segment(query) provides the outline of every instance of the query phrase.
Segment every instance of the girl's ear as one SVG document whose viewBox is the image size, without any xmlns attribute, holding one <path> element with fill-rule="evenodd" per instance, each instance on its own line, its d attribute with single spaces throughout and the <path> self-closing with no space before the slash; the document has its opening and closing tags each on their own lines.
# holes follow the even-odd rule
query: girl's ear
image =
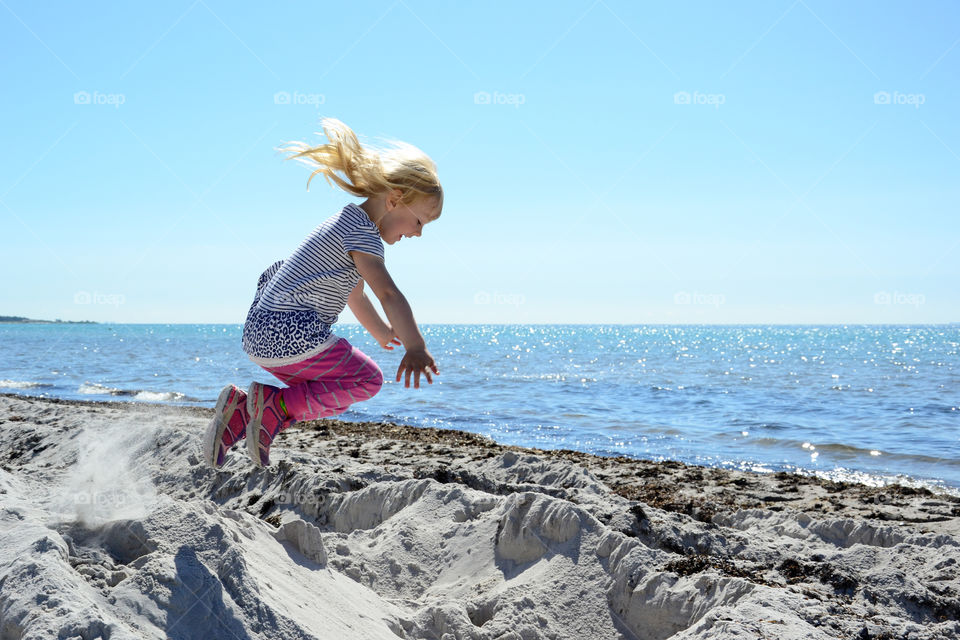
<svg viewBox="0 0 960 640">
<path fill-rule="evenodd" d="M 393 188 L 388 194 L 385 202 L 387 211 L 390 211 L 398 206 L 400 199 L 403 194 L 401 190 L 397 188 Z"/>
</svg>

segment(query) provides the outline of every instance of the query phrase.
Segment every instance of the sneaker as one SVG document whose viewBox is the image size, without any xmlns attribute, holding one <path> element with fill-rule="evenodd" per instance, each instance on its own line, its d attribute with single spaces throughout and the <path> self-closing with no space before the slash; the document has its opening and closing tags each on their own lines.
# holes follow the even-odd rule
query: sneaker
<svg viewBox="0 0 960 640">
<path fill-rule="evenodd" d="M 219 395 L 215 410 L 215 414 L 208 426 L 204 436 L 203 445 L 203 458 L 208 465 L 215 469 L 221 468 L 225 462 L 227 451 L 239 440 L 246 436 L 246 424 L 249 418 L 247 410 L 247 394 L 232 384 L 223 388 Z"/>
<path fill-rule="evenodd" d="M 280 405 L 281 389 L 253 381 L 248 389 L 247 396 L 247 409 L 250 419 L 246 426 L 247 449 L 251 459 L 257 467 L 269 466 L 269 449 L 273 440 L 282 429 L 292 423 Z"/>
</svg>

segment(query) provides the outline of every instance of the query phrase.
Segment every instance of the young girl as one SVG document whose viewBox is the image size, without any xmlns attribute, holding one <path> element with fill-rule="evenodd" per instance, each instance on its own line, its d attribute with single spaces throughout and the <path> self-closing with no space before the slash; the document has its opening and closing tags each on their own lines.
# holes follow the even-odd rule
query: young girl
<svg viewBox="0 0 960 640">
<path fill-rule="evenodd" d="M 279 432 L 297 421 L 339 415 L 353 403 L 374 397 L 384 380 L 377 364 L 345 339 L 334 334 L 331 328 L 346 305 L 385 350 L 401 343 L 407 350 L 396 373 L 396 382 L 405 374 L 405 387 L 409 388 L 411 373 L 418 389 L 422 373 L 432 385 L 431 372 L 439 374 L 406 300 L 385 268 L 383 242 L 391 245 L 406 237 L 420 236 L 424 226 L 440 217 L 444 198 L 434 162 L 418 148 L 399 142 L 384 151 L 362 146 L 351 129 L 335 119 L 323 119 L 322 126 L 329 143 L 314 148 L 295 142 L 281 150 L 315 168 L 308 181 L 318 173 L 347 192 L 366 199 L 359 205 L 350 203 L 313 230 L 288 259 L 275 262 L 261 276 L 243 329 L 243 348 L 250 358 L 285 384 L 286 388 L 252 382 L 246 393 L 230 384 L 221 391 L 203 442 L 204 460 L 215 469 L 223 466 L 228 449 L 246 437 L 248 453 L 256 466 L 269 466 L 269 447 Z M 383 321 L 363 291 L 366 282 L 380 302 L 388 319 Z"/>
</svg>

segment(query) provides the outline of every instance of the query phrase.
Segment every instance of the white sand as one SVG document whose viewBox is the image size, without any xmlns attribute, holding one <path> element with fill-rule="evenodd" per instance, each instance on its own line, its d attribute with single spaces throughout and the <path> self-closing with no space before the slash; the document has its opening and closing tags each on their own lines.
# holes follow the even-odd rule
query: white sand
<svg viewBox="0 0 960 640">
<path fill-rule="evenodd" d="M 822 483 L 698 469 L 674 463 L 640 466 L 576 454 L 563 455 L 507 448 L 424 430 L 394 430 L 380 425 L 304 424 L 284 432 L 272 453 L 273 468 L 256 471 L 237 447 L 224 470 L 216 472 L 200 464 L 197 447 L 211 411 L 134 404 L 65 402 L 0 396 L 0 640 L 67 638 L 170 638 L 475 639 L 596 638 L 680 639 L 960 638 L 958 499 L 950 496 L 831 487 Z M 887 496 L 867 505 L 863 495 Z"/>
</svg>

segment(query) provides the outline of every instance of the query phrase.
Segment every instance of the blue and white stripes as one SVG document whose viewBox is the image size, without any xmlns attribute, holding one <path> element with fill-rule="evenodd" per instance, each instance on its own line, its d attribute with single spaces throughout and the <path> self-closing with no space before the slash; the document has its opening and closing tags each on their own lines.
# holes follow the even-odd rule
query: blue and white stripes
<svg viewBox="0 0 960 640">
<path fill-rule="evenodd" d="M 351 203 L 314 229 L 289 258 L 272 264 L 259 278 L 255 298 L 250 308 L 244 328 L 243 345 L 245 353 L 260 359 L 288 358 L 310 353 L 330 337 L 330 329 L 344 309 L 349 295 L 361 278 L 348 251 L 358 251 L 384 257 L 384 247 L 377 228 L 362 208 Z"/>
</svg>

